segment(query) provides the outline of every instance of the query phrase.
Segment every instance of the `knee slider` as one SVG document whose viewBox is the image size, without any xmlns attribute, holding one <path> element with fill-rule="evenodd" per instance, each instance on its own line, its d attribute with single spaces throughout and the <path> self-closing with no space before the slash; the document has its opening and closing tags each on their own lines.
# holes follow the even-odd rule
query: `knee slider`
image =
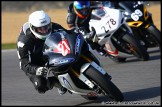
<svg viewBox="0 0 162 107">
<path fill-rule="evenodd" d="M 36 90 L 40 91 L 44 91 L 47 90 L 47 81 L 44 77 L 40 76 L 34 76 L 32 79 L 32 81 L 34 85 Z"/>
</svg>

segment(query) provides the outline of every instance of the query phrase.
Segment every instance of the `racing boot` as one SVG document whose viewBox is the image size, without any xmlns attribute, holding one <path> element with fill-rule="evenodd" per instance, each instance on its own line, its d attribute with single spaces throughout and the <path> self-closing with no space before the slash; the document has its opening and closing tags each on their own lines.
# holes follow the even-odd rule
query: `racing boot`
<svg viewBox="0 0 162 107">
<path fill-rule="evenodd" d="M 47 86 L 49 90 L 53 89 L 53 88 L 55 85 L 56 81 L 58 81 L 56 77 L 48 77 L 47 82 Z"/>
<path fill-rule="evenodd" d="M 38 93 L 43 94 L 48 90 L 50 89 L 47 87 L 47 82 L 45 78 L 41 76 L 37 76 L 33 75 L 27 73 L 27 75 L 30 79 L 30 80 L 33 84 L 35 88 L 38 92 Z"/>
</svg>

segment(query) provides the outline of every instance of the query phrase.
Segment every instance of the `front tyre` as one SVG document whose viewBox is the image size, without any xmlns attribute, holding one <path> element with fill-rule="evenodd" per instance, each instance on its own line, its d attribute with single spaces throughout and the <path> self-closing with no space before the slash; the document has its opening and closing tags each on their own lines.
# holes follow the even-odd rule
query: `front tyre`
<svg viewBox="0 0 162 107">
<path fill-rule="evenodd" d="M 110 80 L 107 75 L 104 75 L 102 74 L 94 68 L 93 67 L 89 67 L 85 73 L 86 76 L 87 74 L 87 77 L 99 86 L 103 92 L 103 93 L 108 95 L 108 96 L 116 101 L 123 101 L 124 98 L 122 93 L 121 92 Z"/>
<path fill-rule="evenodd" d="M 160 49 L 161 49 L 161 32 L 155 27 L 157 26 L 152 25 L 150 26 L 149 26 L 147 30 L 151 35 L 152 37 L 156 42 Z"/>
<path fill-rule="evenodd" d="M 131 51 L 132 54 L 138 58 L 143 61 L 147 61 L 149 59 L 149 55 L 146 49 L 141 45 L 140 46 L 140 42 L 135 38 L 134 37 L 134 36 L 126 34 L 123 36 L 123 40 L 126 42 L 126 46 L 129 51 Z"/>
</svg>

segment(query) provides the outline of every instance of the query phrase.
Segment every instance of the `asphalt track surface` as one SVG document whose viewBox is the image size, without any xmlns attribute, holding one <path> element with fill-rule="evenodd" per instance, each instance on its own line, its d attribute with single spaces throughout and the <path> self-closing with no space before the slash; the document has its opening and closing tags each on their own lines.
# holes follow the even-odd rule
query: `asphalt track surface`
<svg viewBox="0 0 162 107">
<path fill-rule="evenodd" d="M 63 95 L 59 95 L 57 89 L 55 88 L 52 90 L 48 91 L 44 94 L 40 94 L 35 90 L 33 85 L 26 76 L 24 72 L 19 69 L 19 64 L 17 55 L 16 50 L 4 51 L 0 52 L 2 53 L 1 66 L 2 66 L 1 71 L 1 105 L 4 106 L 60 106 L 90 106 L 117 105 L 161 105 L 161 54 L 159 48 L 149 48 L 148 53 L 149 51 L 150 59 L 149 61 L 141 61 L 139 60 L 135 57 L 129 57 L 125 63 L 116 63 L 107 57 L 99 56 L 100 60 L 102 63 L 103 68 L 112 76 L 112 81 L 122 92 L 125 98 L 125 100 L 121 103 L 115 103 L 110 99 L 107 97 L 100 95 L 98 99 L 94 101 L 89 101 L 85 99 L 78 95 L 74 94 L 67 93 Z"/>
</svg>

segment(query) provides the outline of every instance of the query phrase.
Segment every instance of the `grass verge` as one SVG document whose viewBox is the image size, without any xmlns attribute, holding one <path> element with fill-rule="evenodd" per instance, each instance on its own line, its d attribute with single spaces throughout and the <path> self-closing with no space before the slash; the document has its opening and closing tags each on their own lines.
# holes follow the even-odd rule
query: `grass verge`
<svg viewBox="0 0 162 107">
<path fill-rule="evenodd" d="M 10 43 L 8 44 L 2 44 L 1 47 L 2 50 L 7 49 L 16 49 L 16 43 Z"/>
</svg>

